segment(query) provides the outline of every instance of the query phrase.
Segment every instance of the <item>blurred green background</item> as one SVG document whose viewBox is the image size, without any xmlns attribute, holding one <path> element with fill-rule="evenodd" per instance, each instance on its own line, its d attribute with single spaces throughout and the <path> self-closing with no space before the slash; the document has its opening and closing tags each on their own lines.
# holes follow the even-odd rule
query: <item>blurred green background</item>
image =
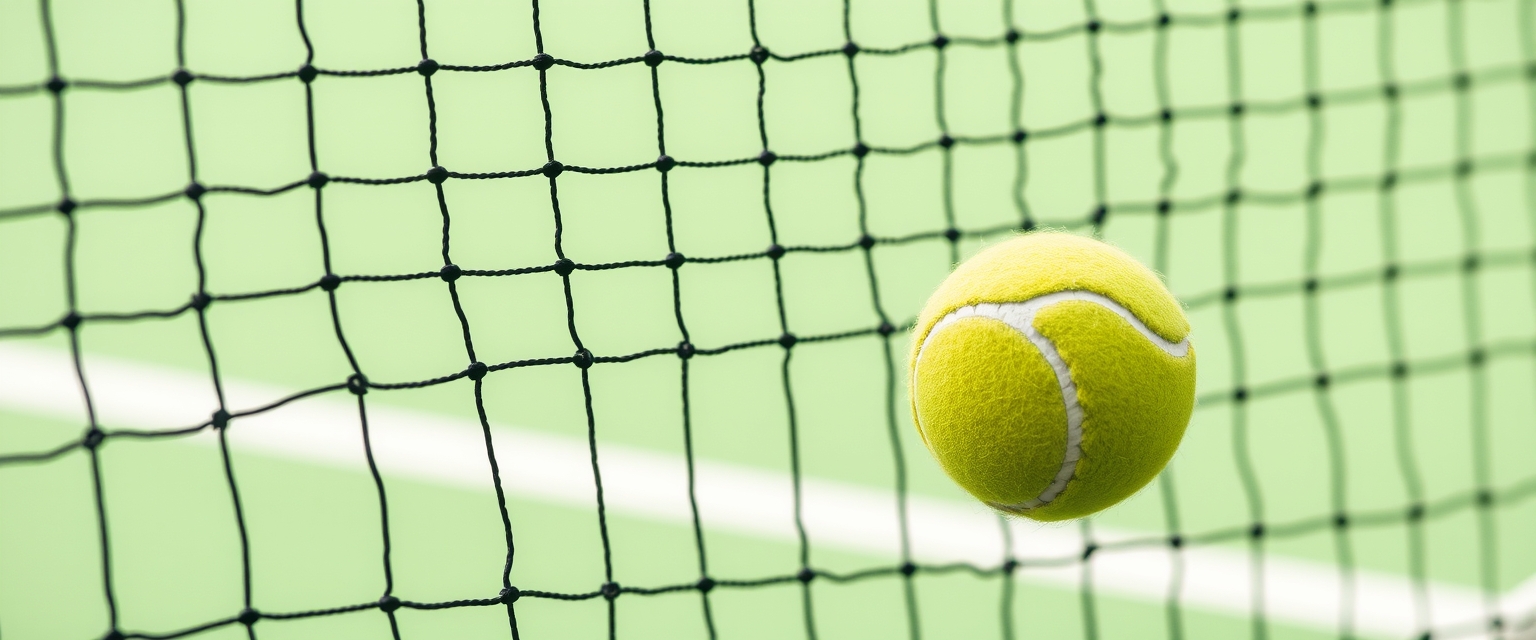
<svg viewBox="0 0 1536 640">
<path fill-rule="evenodd" d="M 1185 533 L 1223 529 L 1333 515 L 1325 406 L 1336 412 L 1349 512 L 1408 507 L 1388 376 L 1373 374 L 1314 393 L 1316 371 L 1385 370 L 1394 360 L 1462 362 L 1472 347 L 1505 345 L 1483 366 L 1486 393 L 1478 404 L 1466 365 L 1408 378 L 1410 450 L 1428 501 L 1469 494 L 1484 476 L 1498 489 L 1529 480 L 1536 450 L 1532 222 L 1525 155 L 1532 147 L 1527 14 L 1514 2 L 1323 3 L 1310 32 L 1298 4 L 1245 2 L 1235 23 L 1222 2 L 1167 2 L 1173 25 L 1154 29 L 1159 4 L 1120 0 L 1100 3 L 1021 2 L 1010 11 L 1015 29 L 1061 35 L 1001 45 L 1006 8 L 991 2 L 852 1 L 851 34 L 865 50 L 931 41 L 937 29 L 955 41 L 940 54 L 932 47 L 855 58 L 862 140 L 876 148 L 906 148 L 954 135 L 959 145 L 867 156 L 861 182 L 868 233 L 883 239 L 940 231 L 1017 225 L 1020 197 L 1038 224 L 1079 229 L 1100 201 L 1111 205 L 1097 233 L 1158 268 L 1191 308 L 1203 399 L 1167 480 L 1093 519 L 1096 525 L 1162 535 L 1171 494 Z M 164 77 L 177 67 L 177 3 L 0 0 L 0 230 L 0 330 L 53 324 L 66 313 L 65 217 L 23 210 L 64 196 L 53 171 L 54 101 L 42 12 L 51 16 L 62 94 L 62 159 L 75 201 L 143 198 L 181 191 L 191 180 L 180 87 L 167 81 L 112 91 L 78 84 Z M 302 187 L 273 196 L 209 192 L 200 236 L 195 204 L 180 197 L 145 206 L 91 206 L 75 212 L 74 280 L 81 315 L 176 309 L 197 291 L 196 238 L 211 294 L 235 294 L 309 285 L 325 274 L 312 190 Z M 122 630 L 162 633 L 233 615 L 242 607 L 239 543 L 218 451 L 181 440 L 115 440 L 100 451 Z M 373 601 L 382 591 L 377 495 L 368 476 L 243 452 L 232 452 L 250 533 L 256 609 L 285 612 Z M 96 638 L 107 630 L 88 457 L 78 450 L 43 464 L 0 464 L 0 638 Z M 894 483 L 880 336 L 797 345 L 791 371 L 804 474 L 883 488 Z M 398 596 L 420 602 L 495 595 L 505 550 L 493 494 L 387 477 Z M 873 248 L 874 288 L 861 250 L 791 253 L 780 262 L 786 326 L 800 337 L 869 329 L 880 323 L 872 290 L 892 323 L 906 322 L 952 266 L 951 246 L 940 237 Z M 200 183 L 270 189 L 309 175 L 304 83 L 292 77 L 246 84 L 197 79 L 185 91 Z M 431 167 L 424 78 L 410 74 L 318 78 L 312 85 L 317 166 L 329 175 L 380 179 L 419 175 Z M 445 283 L 434 279 L 346 283 L 335 292 L 342 328 L 373 383 L 417 381 L 462 371 L 469 359 Z M 212 304 L 206 322 L 222 376 L 299 390 L 340 382 L 352 373 L 335 337 L 325 291 Z M 481 73 L 440 71 L 432 77 L 440 164 L 461 173 L 536 169 L 546 161 L 538 72 L 526 67 Z M 790 466 L 780 348 L 772 345 L 693 359 L 690 392 L 695 455 L 785 473 Z M 440 269 L 443 221 L 432 184 L 331 184 L 322 190 L 333 272 L 343 275 L 401 275 Z M 650 69 L 638 62 L 596 70 L 556 66 L 547 72 L 555 156 L 567 165 L 610 167 L 650 163 L 658 156 Z M 843 47 L 843 4 L 839 2 L 657 2 L 649 7 L 657 50 L 690 59 L 743 54 L 757 38 L 778 56 Z M 657 67 L 668 154 L 683 161 L 729 161 L 758 155 L 757 67 L 747 60 Z M 556 259 L 547 179 L 447 180 L 453 263 L 485 271 L 550 265 Z M 661 259 L 669 252 L 658 172 L 559 176 L 564 252 L 580 264 Z M 842 54 L 763 64 L 765 135 L 780 157 L 846 150 L 857 142 L 848 60 Z M 208 77 L 290 73 L 306 61 L 293 3 L 185 2 L 185 68 Z M 559 275 L 463 277 L 457 287 L 482 362 L 568 356 L 573 351 Z M 669 189 L 677 251 L 693 259 L 764 251 L 770 242 L 760 165 L 673 169 Z M 587 348 L 602 357 L 677 345 L 671 274 L 657 266 L 571 274 L 575 323 Z M 664 355 L 590 369 L 598 442 L 682 453 L 679 361 Z M 688 263 L 679 270 L 681 312 L 699 348 L 775 338 L 780 332 L 772 262 Z M 328 0 L 301 5 L 318 69 L 355 70 L 413 67 L 421 57 L 415 3 Z M 524 589 L 591 592 L 604 580 L 595 514 L 514 498 L 508 502 L 519 544 L 512 583 Z M 861 235 L 853 156 L 772 165 L 770 197 L 780 245 L 850 245 Z M 1494 510 L 1497 576 L 1482 574 L 1477 510 L 1462 509 L 1424 525 L 1428 578 L 1504 590 L 1536 573 L 1536 503 L 1517 500 Z M 443 64 L 492 65 L 534 56 L 532 10 L 514 2 L 431 0 L 424 9 L 429 56 Z M 584 64 L 642 55 L 648 48 L 641 2 L 545 2 L 539 17 L 545 51 Z M 543 365 L 497 372 L 485 378 L 485 407 L 492 421 L 586 438 L 579 370 Z M 698 576 L 691 531 L 684 527 L 610 516 L 616 582 L 644 587 L 693 582 Z M 86 352 L 208 372 L 196 314 L 163 319 L 85 323 L 79 337 Z M 999 578 L 920 573 L 914 583 L 926 637 L 999 637 Z M 821 638 L 906 635 L 900 577 L 812 586 Z M 778 638 L 804 634 L 797 584 L 713 593 L 720 638 Z M 695 593 L 617 599 L 619 637 L 704 637 Z M 712 576 L 745 579 L 798 571 L 797 547 L 706 530 Z M 1024 581 L 1014 604 L 1019 638 L 1084 635 L 1080 595 Z M 516 607 L 522 638 L 605 636 L 605 603 L 524 599 Z M 506 637 L 505 611 L 492 607 L 399 612 L 402 637 Z M 1099 638 L 1161 638 L 1167 629 L 1163 604 L 1097 596 L 1094 613 Z M 79 438 L 83 426 L 0 408 L 0 455 L 43 450 Z M 376 611 L 257 624 L 260 637 L 388 637 L 386 617 Z M 1407 576 L 1408 526 L 1398 523 L 1348 530 L 1357 566 Z M 373 395 L 368 401 L 476 421 L 469 380 Z M 921 448 L 898 396 L 896 417 L 912 493 L 966 502 Z M 1267 540 L 1266 552 L 1336 563 L 1331 530 Z M 1245 637 L 1250 621 L 1189 609 L 1187 638 Z M 899 561 L 811 548 L 812 566 L 846 572 Z M 66 331 L 3 339 L 66 350 Z M 1402 87 L 1395 111 L 1380 95 L 1386 67 Z M 1310 333 L 1304 279 L 1323 278 Z M 1250 458 L 1260 503 L 1245 495 L 1239 460 Z M 1330 184 L 1311 213 L 1302 194 L 1314 178 Z M 1227 399 L 1235 387 L 1262 389 L 1239 413 Z M 1272 638 L 1331 637 L 1274 622 Z M 1474 451 L 1474 415 L 1485 416 L 1487 459 Z M 1331 97 L 1314 122 L 1301 97 L 1314 91 Z M 960 256 L 1008 235 L 966 235 Z M 1005 139 L 1019 126 L 1036 133 L 1020 149 Z M 1389 262 L 1403 265 L 1395 286 L 1377 276 Z M 1011 54 L 1023 79 L 1017 123 Z M 1393 192 L 1374 188 L 1389 170 L 1401 176 Z M 1465 157 L 1476 170 L 1458 183 L 1452 168 Z M 1111 117 L 1100 133 L 1086 124 L 1100 108 Z M 1459 95 L 1451 79 L 1463 69 L 1474 81 Z M 1236 125 L 1225 115 L 1234 99 L 1247 105 Z M 1228 210 L 1222 198 L 1235 185 L 1246 196 Z M 907 344 L 893 337 L 899 381 Z M 241 637 L 237 624 L 198 637 Z M 1180 115 L 1164 127 L 1156 116 L 1166 104 Z M 1165 197 L 1178 203 L 1166 218 L 1152 205 Z M 1245 293 L 1224 306 L 1227 286 Z"/>
</svg>

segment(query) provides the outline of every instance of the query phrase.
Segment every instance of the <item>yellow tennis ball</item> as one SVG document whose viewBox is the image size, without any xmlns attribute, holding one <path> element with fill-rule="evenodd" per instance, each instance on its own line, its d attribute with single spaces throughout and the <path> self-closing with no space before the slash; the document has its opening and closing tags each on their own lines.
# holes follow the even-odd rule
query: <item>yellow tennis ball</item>
<svg viewBox="0 0 1536 640">
<path fill-rule="evenodd" d="M 1182 307 L 1152 271 L 1121 250 L 1096 240 L 1060 232 L 1035 232 L 994 245 L 959 266 L 929 299 L 916 325 L 910 362 L 910 395 L 918 432 L 945 472 L 972 495 L 996 509 L 1042 521 L 1061 520 L 1089 515 L 1123 500 L 1150 482 L 1170 460 L 1182 437 L 1194 404 L 1195 356 Z"/>
</svg>

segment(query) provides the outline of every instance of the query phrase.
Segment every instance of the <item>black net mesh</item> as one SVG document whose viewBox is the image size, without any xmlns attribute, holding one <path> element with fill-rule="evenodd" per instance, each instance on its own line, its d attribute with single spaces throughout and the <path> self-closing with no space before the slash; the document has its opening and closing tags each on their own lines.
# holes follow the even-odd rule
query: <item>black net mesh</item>
<svg viewBox="0 0 1536 640">
<path fill-rule="evenodd" d="M 0 474 L 15 497 L 41 469 L 88 461 L 97 585 L 71 584 L 77 606 L 105 610 L 105 637 L 163 638 L 228 633 L 283 637 L 282 624 L 322 617 L 381 616 L 393 638 L 427 636 L 440 609 L 495 609 L 511 637 L 535 636 L 518 619 L 562 601 L 600 601 L 607 637 L 624 636 L 623 613 L 681 593 L 694 613 L 646 624 L 655 634 L 712 637 L 756 636 L 716 621 L 718 600 L 792 588 L 796 633 L 828 638 L 842 613 L 826 594 L 868 583 L 899 585 L 892 614 L 906 636 L 955 637 L 934 625 L 954 574 L 977 579 L 988 619 L 963 633 L 1016 638 L 1055 616 L 1081 637 L 1267 637 L 1295 631 L 1269 614 L 1265 562 L 1289 541 L 1314 540 L 1351 599 L 1376 583 L 1354 579 L 1359 568 L 1395 567 L 1413 594 L 1399 616 L 1422 637 L 1476 636 L 1529 624 L 1499 598 L 1533 571 L 1532 380 L 1536 180 L 1536 8 L 1531 1 L 1402 0 L 1190 5 L 1153 0 L 1121 7 L 925 6 L 926 36 L 898 43 L 865 40 L 861 24 L 897 19 L 853 2 L 784 19 L 808 33 L 840 33 L 822 48 L 782 45 L 758 30 L 761 3 L 746 2 L 728 55 L 693 57 L 672 51 L 648 2 L 625 12 L 591 11 L 590 20 L 642 19 L 647 50 L 605 61 L 573 60 L 546 44 L 539 4 L 521 8 L 536 54 L 493 65 L 437 59 L 429 2 L 350 13 L 345 29 L 370 31 L 369 12 L 402 13 L 416 22 L 420 63 L 389 68 L 334 68 L 318 64 L 305 1 L 285 10 L 304 62 L 292 70 L 250 75 L 205 74 L 185 52 L 198 24 L 179 0 L 171 5 L 175 66 L 148 78 L 107 80 L 76 75 L 56 3 L 0 8 L 8 31 L 41 33 L 38 60 L 20 46 L 0 92 L 0 130 L 47 132 L 41 156 L 6 143 L 0 162 L 47 167 L 47 179 L 0 190 L 0 235 L 40 245 L 63 264 L 61 304 L 34 303 L 35 265 L 0 261 L 17 306 L 0 301 L 0 344 L 55 338 L 69 348 L 88 419 L 84 433 L 51 447 L 0 447 Z M 1187 451 L 1139 500 L 1162 530 L 1101 540 L 1091 519 L 1068 529 L 1082 544 L 1064 556 L 1013 543 L 991 564 L 929 562 L 910 549 L 909 475 L 934 473 L 913 447 L 904 395 L 906 333 L 923 295 L 953 264 L 985 242 L 1047 226 L 1117 241 L 1164 274 L 1189 308 L 1204 363 L 1194 432 L 1219 432 L 1225 446 Z M 383 593 L 371 598 L 282 609 L 261 606 L 235 436 L 242 421 L 325 396 L 352 397 L 376 501 Z M 432 387 L 471 389 L 505 548 L 499 587 L 454 600 L 417 601 L 393 578 L 391 482 L 372 454 L 368 419 L 379 396 Z M 109 459 L 118 441 L 175 441 L 198 432 L 216 434 L 224 495 L 235 516 L 243 605 L 192 625 L 140 628 L 121 620 Z M 694 434 L 701 363 L 751 354 L 772 373 L 777 437 L 786 437 L 797 563 L 762 576 L 720 573 L 696 494 Z M 516 560 L 542 552 L 516 535 L 541 526 L 506 495 L 491 422 L 497 403 L 517 404 L 485 386 L 518 371 L 566 384 L 574 368 L 580 394 L 559 399 L 581 413 L 594 484 L 603 580 L 572 591 L 519 581 Z M 634 583 L 618 572 L 598 435 L 625 412 L 602 413 L 600 371 L 663 361 L 676 386 L 663 403 L 687 469 L 692 582 Z M 218 410 L 195 426 L 129 430 L 97 419 L 82 336 L 191 319 Z M 76 286 L 83 225 L 171 204 L 196 212 L 190 237 L 195 280 L 186 303 L 145 309 L 81 305 Z M 225 405 L 218 317 L 273 299 L 323 299 L 322 322 L 351 371 L 261 406 Z M 821 562 L 800 513 L 804 456 L 887 458 L 901 545 L 897 560 L 843 570 Z M 125 197 L 76 176 L 77 142 L 133 124 L 72 128 L 79 113 L 112 111 L 115 99 L 163 89 L 175 95 L 185 187 Z M 1203 547 L 1232 547 L 1250 562 L 1240 626 L 1195 625 L 1178 569 L 1139 619 L 1103 601 L 1092 568 L 1105 557 L 1157 548 L 1174 560 Z M 389 379 L 350 338 L 349 288 L 371 287 L 387 298 L 413 282 L 446 292 L 464 365 L 415 378 Z M 321 257 L 293 287 L 224 289 L 210 285 L 205 227 L 249 198 L 307 217 Z M 199 89 L 301 88 L 291 127 L 303 132 L 308 169 L 264 185 L 205 179 L 200 157 L 237 144 L 193 124 L 238 108 Z M 410 218 L 436 226 L 442 263 L 406 273 L 333 270 L 332 192 L 387 189 L 377 206 L 411 189 Z M 413 87 L 369 95 L 361 105 L 413 100 L 422 154 L 394 159 L 421 172 L 351 176 L 325 162 L 325 85 Z M 543 161 L 470 172 L 439 151 L 439 140 L 475 99 L 442 90 L 466 75 L 506 83 L 508 95 L 537 100 L 541 120 L 512 118 L 505 126 L 541 141 Z M 584 277 L 607 271 L 662 273 L 670 289 L 661 341 L 641 350 L 606 351 L 585 338 Z M 649 105 L 578 100 L 628 128 L 641 111 L 655 152 L 615 164 L 580 164 L 605 133 L 562 132 L 562 104 L 550 86 L 604 70 L 648 85 Z M 841 402 L 842 416 L 877 425 L 885 448 L 857 453 L 808 446 L 806 429 L 835 430 L 840 419 L 805 417 L 797 399 L 813 376 L 798 360 L 841 344 L 878 391 Z M 512 215 L 541 219 L 554 234 L 508 243 L 495 264 L 460 265 L 457 196 L 484 182 L 533 185 Z M 635 225 L 602 231 L 614 246 L 649 247 L 628 229 L 664 233 L 666 249 L 648 257 L 594 262 L 568 247 L 572 200 L 636 184 L 650 195 L 633 205 Z M 735 264 L 762 267 L 773 304 L 761 335 L 693 330 L 714 300 L 689 283 Z M 755 126 L 751 151 L 697 158 L 669 148 L 669 132 L 714 117 Z M 675 191 L 713 190 L 707 209 L 730 211 L 747 240 L 704 246 L 679 221 Z M 1033 611 L 1014 579 L 1065 566 L 1080 573 L 1071 607 Z M 477 281 L 558 280 L 558 294 L 517 298 L 504 315 L 476 312 Z M 1432 616 L 1431 583 L 1456 574 L 1484 605 L 1471 620 Z M 810 118 L 774 102 L 776 89 L 813 75 L 842 102 Z M 800 304 L 836 308 L 850 322 L 796 321 L 796 291 L 824 285 L 833 293 Z M 1272 506 L 1293 500 L 1277 466 L 1303 470 L 1318 482 L 1300 510 Z M 514 318 L 556 316 L 569 342 L 521 337 Z M 1316 637 L 1379 635 L 1381 627 L 1342 611 Z M 897 98 L 864 78 L 906 78 L 932 100 Z M 54 577 L 11 571 L 0 593 L 20 593 Z M 732 113 L 700 112 L 699 95 L 739 94 Z M 68 612 L 0 609 L 0 634 L 30 614 L 56 620 Z M 1318 444 L 1299 460 L 1266 444 L 1290 436 Z M 1043 68 L 1071 68 L 1083 81 L 1074 93 Z M 722 71 L 668 86 L 679 67 Z M 1220 467 L 1226 476 L 1189 471 L 1195 485 L 1173 480 L 1193 464 Z M 63 230 L 43 241 L 24 226 L 46 220 Z M 1361 444 L 1362 425 L 1382 425 L 1386 438 Z M 257 271 L 287 261 L 280 253 L 254 258 Z M 837 185 L 815 192 L 804 179 L 814 173 Z M 886 222 L 904 206 L 920 224 Z M 429 611 L 414 628 L 398 622 L 412 611 Z M 1362 484 L 1390 498 L 1355 500 Z"/>
</svg>

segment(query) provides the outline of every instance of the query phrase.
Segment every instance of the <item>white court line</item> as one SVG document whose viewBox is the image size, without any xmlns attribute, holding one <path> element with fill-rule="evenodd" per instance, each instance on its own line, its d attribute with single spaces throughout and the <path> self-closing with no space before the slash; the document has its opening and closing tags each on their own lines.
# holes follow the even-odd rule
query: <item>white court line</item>
<svg viewBox="0 0 1536 640">
<path fill-rule="evenodd" d="M 492 486 L 481 431 L 476 423 L 383 404 L 384 393 L 368 395 L 375 457 L 385 475 L 486 491 Z M 193 425 L 206 420 L 215 407 L 208 376 L 131 361 L 90 356 L 85 367 L 100 421 L 107 426 L 161 429 Z M 355 470 L 365 469 L 355 400 L 343 392 L 298 401 L 270 412 L 232 421 L 232 447 L 278 457 Z M 515 496 L 581 509 L 595 509 L 595 494 L 586 441 L 533 430 L 497 425 L 492 427 L 505 489 Z M 710 529 L 787 542 L 796 541 L 789 475 L 712 460 L 699 460 L 697 490 L 701 518 Z M 891 490 L 808 477 L 803 480 L 804 520 L 812 545 L 890 558 L 900 553 L 895 497 Z M 606 443 L 599 450 L 607 507 L 614 512 L 674 524 L 691 522 L 682 457 Z M 997 519 L 982 505 L 912 496 L 908 498 L 913 559 L 925 563 L 965 562 L 995 567 L 1002 559 L 1003 539 Z M 0 342 L 0 408 L 84 424 L 84 409 L 69 357 L 58 351 Z M 1342 606 L 1339 570 L 1330 564 L 1266 554 L 1264 562 L 1265 613 L 1270 619 L 1326 631 L 1336 630 Z M 1251 612 L 1251 567 L 1248 553 L 1216 546 L 1184 549 L 1183 602 L 1189 606 L 1241 617 Z M 1401 576 L 1359 569 L 1355 574 L 1354 621 L 1361 635 L 1400 638 L 1416 636 L 1412 583 Z M 1095 591 L 1159 603 L 1166 597 L 1174 557 L 1168 548 L 1099 551 L 1091 560 Z M 1469 630 L 1464 638 L 1486 638 L 1475 629 L 1484 609 L 1478 590 L 1447 584 L 1429 586 L 1435 628 Z M 1017 519 L 1009 527 L 1020 557 L 1062 557 L 1081 552 L 1077 527 L 1044 526 Z M 288 395 L 289 390 L 224 378 L 231 408 L 251 408 Z M 1019 573 L 1020 579 L 1070 588 L 1078 584 L 1081 569 L 1029 567 Z M 1535 577 L 1500 598 L 1508 619 L 1536 609 Z M 1131 538 L 1135 533 L 1095 528 L 1095 537 L 1106 540 Z M 192 440 L 212 443 L 205 433 Z"/>
</svg>

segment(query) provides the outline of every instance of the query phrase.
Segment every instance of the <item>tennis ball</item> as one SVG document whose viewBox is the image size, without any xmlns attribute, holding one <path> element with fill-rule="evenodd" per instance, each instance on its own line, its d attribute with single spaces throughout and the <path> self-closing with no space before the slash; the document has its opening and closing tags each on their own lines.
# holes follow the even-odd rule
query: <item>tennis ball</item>
<svg viewBox="0 0 1536 640">
<path fill-rule="evenodd" d="M 910 362 L 910 396 L 918 433 L 945 472 L 968 493 L 999 510 L 1044 522 L 1086 516 L 1119 502 L 1148 484 L 1168 462 L 1181 440 L 1194 404 L 1195 356 L 1182 307 L 1152 271 L 1121 250 L 1096 240 L 1059 232 L 1035 232 L 994 245 L 959 266 L 929 299 L 916 325 Z"/>
</svg>

